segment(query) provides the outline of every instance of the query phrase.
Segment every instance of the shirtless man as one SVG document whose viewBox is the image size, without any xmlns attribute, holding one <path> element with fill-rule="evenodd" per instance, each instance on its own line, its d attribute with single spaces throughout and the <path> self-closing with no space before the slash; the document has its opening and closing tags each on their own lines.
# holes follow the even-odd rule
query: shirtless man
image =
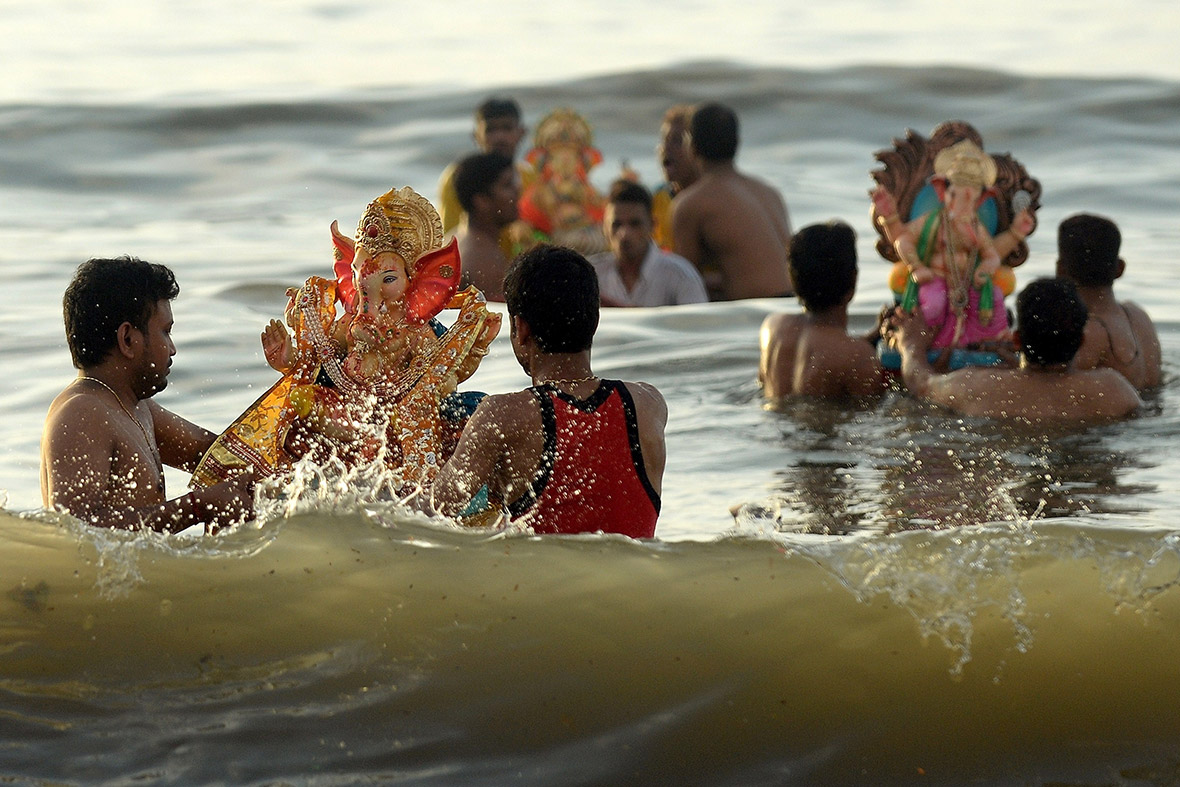
<svg viewBox="0 0 1180 787">
<path fill-rule="evenodd" d="M 701 271 L 712 300 L 719 300 L 791 295 L 786 258 L 791 231 L 785 203 L 775 188 L 737 170 L 734 163 L 738 142 L 738 121 L 735 113 L 727 107 L 714 103 L 699 106 L 693 114 L 690 127 L 691 149 L 701 169 L 701 177 L 677 196 L 673 203 L 673 230 L 675 251 L 695 264 Z"/>
<path fill-rule="evenodd" d="M 496 152 L 470 155 L 460 161 L 456 169 L 455 188 L 464 213 L 457 236 L 462 267 L 461 286 L 473 285 L 481 291 L 489 301 L 504 302 L 504 275 L 509 263 L 499 244 L 500 233 L 518 218 L 519 180 L 511 158 Z"/>
<path fill-rule="evenodd" d="M 1109 367 L 1121 373 L 1140 391 L 1158 386 L 1161 378 L 1161 347 L 1156 330 L 1149 316 L 1141 307 L 1130 301 L 1118 302 L 1113 291 L 1113 282 L 1125 272 L 1125 261 L 1119 257 L 1121 234 L 1112 220 L 1095 215 L 1077 214 L 1059 224 L 1057 275 L 1072 280 L 1088 310 L 1089 316 L 1082 345 L 1073 362 L 1077 369 Z"/>
<path fill-rule="evenodd" d="M 653 537 L 658 514 L 666 454 L 664 432 L 668 409 L 659 391 L 649 384 L 601 379 L 591 369 L 590 351 L 600 312 L 596 273 L 584 257 L 570 249 L 542 244 L 517 258 L 510 267 L 505 283 L 511 342 L 519 364 L 532 379 L 532 386 L 520 392 L 489 396 L 482 401 L 463 432 L 453 456 L 440 471 L 433 486 L 432 499 L 436 511 L 457 518 L 485 484 L 493 503 L 505 509 L 510 517 L 540 533 L 614 532 L 637 538 Z"/>
<path fill-rule="evenodd" d="M 1064 279 L 1038 279 L 1032 282 L 1016 297 L 1017 328 L 1014 335 L 1022 356 L 1020 368 L 969 367 L 943 374 L 935 373 L 926 358 L 934 333 L 925 323 L 919 309 L 910 315 L 898 308 L 892 318 L 897 327 L 903 379 L 909 392 L 965 415 L 1027 420 L 1034 422 L 1084 422 L 1108 420 L 1131 415 L 1142 403 L 1129 381 L 1113 369 L 1077 370 L 1072 361 L 1083 339 L 1087 317 L 1086 308 L 1072 283 Z"/>
<path fill-rule="evenodd" d="M 791 395 L 838 398 L 864 396 L 882 393 L 886 380 L 871 342 L 847 335 L 848 307 L 854 295 L 858 275 L 855 231 L 842 221 L 807 226 L 792 237 L 789 252 L 789 268 L 791 280 L 804 311 L 802 315 L 778 314 L 768 316 L 763 322 L 760 335 L 761 355 L 759 378 L 766 396 L 773 399 Z"/>
<path fill-rule="evenodd" d="M 514 99 L 503 97 L 490 97 L 476 108 L 472 137 L 479 152 L 496 152 L 514 159 L 519 145 L 528 130 L 523 123 L 520 106 Z M 456 193 L 454 179 L 457 167 L 457 162 L 447 167 L 440 178 L 439 189 L 440 195 L 438 208 L 445 232 L 449 232 L 458 226 L 463 210 Z"/>
<path fill-rule="evenodd" d="M 40 471 L 43 507 L 62 511 L 94 525 L 175 532 L 196 524 L 225 524 L 251 515 L 253 477 L 246 475 L 167 501 L 163 464 L 191 472 L 217 436 L 152 402 L 152 396 L 165 388 L 175 346 L 171 338 L 173 319 L 170 303 L 180 291 L 169 268 L 127 257 L 118 259 L 91 259 L 79 267 L 63 298 L 67 341 L 78 376 L 52 401 L 44 427 Z"/>
<path fill-rule="evenodd" d="M 693 184 L 700 177 L 700 169 L 686 141 L 693 110 L 693 105 L 681 104 L 669 108 L 663 118 L 656 154 L 661 166 L 665 180 L 653 193 L 653 216 L 654 222 L 653 237 L 661 249 L 671 250 L 674 243 L 671 216 L 671 202 L 679 193 Z"/>
</svg>

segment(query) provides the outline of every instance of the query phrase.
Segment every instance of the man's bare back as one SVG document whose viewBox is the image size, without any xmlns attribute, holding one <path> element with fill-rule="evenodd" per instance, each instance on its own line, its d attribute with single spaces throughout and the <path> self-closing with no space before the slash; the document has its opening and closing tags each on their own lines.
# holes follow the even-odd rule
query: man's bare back
<svg viewBox="0 0 1180 787">
<path fill-rule="evenodd" d="M 1024 420 L 1035 422 L 1086 422 L 1111 420 L 1131 415 L 1141 404 L 1138 394 L 1125 377 L 1112 369 L 1077 370 L 1071 363 L 1046 368 L 1026 363 L 1017 369 L 968 367 L 944 374 L 934 373 L 926 358 L 932 334 L 918 310 L 913 316 L 898 312 L 894 317 L 902 358 L 902 374 L 909 392 L 964 415 Z"/>
<path fill-rule="evenodd" d="M 1157 387 L 1161 378 L 1161 348 L 1156 330 L 1148 314 L 1131 301 L 1118 302 L 1113 286 L 1126 272 L 1127 263 L 1120 255 L 1122 237 L 1116 223 L 1108 217 L 1081 212 L 1064 219 L 1058 227 L 1057 276 L 1073 282 L 1087 310 L 1087 318 L 1081 346 L 1075 356 L 1075 366 L 1080 369 L 1109 367 L 1123 374 L 1137 390 Z"/>
<path fill-rule="evenodd" d="M 1083 288 L 1079 288 L 1090 312 L 1082 345 L 1075 357 L 1075 367 L 1082 370 L 1108 367 L 1119 372 L 1139 391 L 1159 386 L 1161 377 L 1161 346 L 1156 330 L 1149 316 L 1141 307 L 1130 301 L 1119 303 L 1112 297 L 1098 299 L 1089 297 Z"/>
<path fill-rule="evenodd" d="M 482 402 L 466 428 L 464 451 L 453 463 L 453 471 L 467 469 L 461 465 L 486 463 L 487 468 L 479 468 L 481 476 L 486 473 L 489 490 L 510 505 L 531 489 L 540 474 L 544 448 L 542 415 L 532 390 L 487 396 Z M 650 384 L 639 382 L 623 382 L 634 401 L 640 448 L 648 478 L 657 494 L 661 491 L 666 452 L 664 433 L 668 411 L 662 395 Z M 588 396 L 596 390 L 599 382 L 596 378 L 567 387 L 573 395 Z M 439 484 L 440 489 L 449 482 L 449 474 Z"/>
<path fill-rule="evenodd" d="M 737 171 L 732 166 L 708 163 L 700 179 L 678 196 L 673 203 L 673 229 L 675 250 L 695 264 L 702 272 L 712 299 L 723 300 L 790 295 L 792 291 L 787 272 L 787 248 L 791 234 L 785 202 L 773 187 Z"/>
<path fill-rule="evenodd" d="M 849 336 L 842 325 L 825 323 L 806 313 L 801 315 L 778 314 L 767 317 L 763 323 L 760 336 L 761 360 L 759 376 L 765 396 L 773 398 L 795 395 L 835 398 L 868 396 L 880 393 L 884 387 L 884 377 L 872 346 L 862 338 Z"/>
</svg>

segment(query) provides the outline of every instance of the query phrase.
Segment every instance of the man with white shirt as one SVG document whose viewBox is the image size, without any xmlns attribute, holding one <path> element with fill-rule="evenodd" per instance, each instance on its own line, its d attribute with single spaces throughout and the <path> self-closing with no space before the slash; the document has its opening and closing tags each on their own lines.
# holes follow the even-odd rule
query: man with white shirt
<svg viewBox="0 0 1180 787">
<path fill-rule="evenodd" d="M 675 254 L 661 250 L 653 240 L 652 196 L 643 186 L 628 180 L 619 180 L 612 185 L 604 215 L 604 228 L 612 250 L 592 256 L 590 260 L 598 276 L 603 306 L 647 307 L 707 302 L 708 298 L 701 275 L 689 261 Z"/>
</svg>

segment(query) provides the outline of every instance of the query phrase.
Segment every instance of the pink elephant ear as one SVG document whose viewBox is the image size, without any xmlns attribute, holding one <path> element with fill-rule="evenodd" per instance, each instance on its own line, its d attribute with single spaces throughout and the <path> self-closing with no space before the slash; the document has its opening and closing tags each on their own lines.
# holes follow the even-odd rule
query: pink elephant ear
<svg viewBox="0 0 1180 787">
<path fill-rule="evenodd" d="M 1001 196 L 999 191 L 994 186 L 982 189 L 976 205 L 977 208 L 982 206 L 988 199 L 996 199 L 998 202 Z"/>
<path fill-rule="evenodd" d="M 935 192 L 939 201 L 942 202 L 945 198 L 947 188 L 949 184 L 946 176 L 936 175 L 931 177 L 929 181 Z"/>
<path fill-rule="evenodd" d="M 420 324 L 432 318 L 445 308 L 457 291 L 460 279 L 461 264 L 457 241 L 454 237 L 447 246 L 424 255 L 415 264 L 409 287 L 405 295 L 407 323 Z"/>
<path fill-rule="evenodd" d="M 330 228 L 333 242 L 336 252 L 336 260 L 334 264 L 337 286 L 336 291 L 339 298 L 349 313 L 355 312 L 355 297 L 356 293 L 355 284 L 353 280 L 352 263 L 355 256 L 355 245 L 352 239 L 342 234 L 339 230 L 337 221 L 333 221 Z"/>
<path fill-rule="evenodd" d="M 588 146 L 584 150 L 582 156 L 583 161 L 586 168 L 588 170 L 602 163 L 604 159 L 603 154 L 597 148 Z"/>
</svg>

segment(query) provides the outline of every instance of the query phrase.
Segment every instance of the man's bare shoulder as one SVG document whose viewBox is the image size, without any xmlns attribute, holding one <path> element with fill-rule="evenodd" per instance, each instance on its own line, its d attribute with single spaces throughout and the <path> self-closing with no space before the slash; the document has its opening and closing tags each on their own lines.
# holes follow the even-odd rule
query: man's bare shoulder
<svg viewBox="0 0 1180 787">
<path fill-rule="evenodd" d="M 500 250 L 498 243 L 475 232 L 461 231 L 458 236 L 458 246 L 461 258 L 464 266 L 477 265 L 484 267 L 491 266 L 495 267 L 506 264 L 503 254 Z"/>
<path fill-rule="evenodd" d="M 1120 304 L 1127 314 L 1133 328 L 1139 336 L 1145 336 L 1156 337 L 1157 333 L 1155 325 L 1147 311 L 1136 303 L 1128 300 Z"/>
<path fill-rule="evenodd" d="M 801 330 L 805 321 L 803 315 L 785 312 L 770 313 L 763 319 L 761 331 L 766 332 L 775 333 L 783 331 L 788 331 L 795 332 Z"/>
<path fill-rule="evenodd" d="M 535 396 L 530 389 L 508 393 L 488 395 L 481 400 L 473 416 L 473 425 L 507 427 L 524 421 L 537 412 Z"/>
<path fill-rule="evenodd" d="M 1142 403 L 1137 391 L 1124 375 L 1109 366 L 1075 373 L 1086 392 L 1092 394 L 1092 398 L 1116 412 L 1130 412 L 1138 408 Z"/>
<path fill-rule="evenodd" d="M 631 394 L 637 408 L 646 408 L 657 416 L 661 414 L 666 419 L 667 408 L 665 399 L 662 394 L 654 385 L 644 382 L 626 381 L 622 383 Z"/>
<path fill-rule="evenodd" d="M 693 214 L 699 211 L 703 205 L 708 203 L 710 190 L 707 182 L 702 178 L 678 193 L 671 203 L 671 209 L 673 220 Z"/>
<path fill-rule="evenodd" d="M 777 202 L 782 201 L 782 196 L 779 190 L 767 181 L 755 176 L 744 173 L 739 173 L 739 176 L 744 184 L 752 191 L 758 194 L 765 199 Z"/>
<path fill-rule="evenodd" d="M 1075 370 L 1059 373 L 1018 369 L 1004 369 L 971 367 L 942 375 L 935 398 L 965 414 L 1001 417 L 1019 417 L 1042 421 L 1081 421 L 1120 418 L 1133 413 L 1142 403 L 1133 386 L 1118 372 L 1110 368 Z"/>
<path fill-rule="evenodd" d="M 462 263 L 463 281 L 468 284 L 472 284 L 482 291 L 491 300 L 503 300 L 502 288 L 504 275 L 508 265 L 506 258 L 496 242 L 491 242 L 475 233 L 460 232 L 458 246 Z"/>
<path fill-rule="evenodd" d="M 104 416 L 109 412 L 110 408 L 101 396 L 94 392 L 88 391 L 75 384 L 71 384 L 56 396 L 49 408 L 46 421 L 47 429 L 50 425 L 72 429 L 90 427 L 89 431 L 94 431 L 93 426 L 104 423 L 105 419 L 97 416 Z"/>
</svg>

